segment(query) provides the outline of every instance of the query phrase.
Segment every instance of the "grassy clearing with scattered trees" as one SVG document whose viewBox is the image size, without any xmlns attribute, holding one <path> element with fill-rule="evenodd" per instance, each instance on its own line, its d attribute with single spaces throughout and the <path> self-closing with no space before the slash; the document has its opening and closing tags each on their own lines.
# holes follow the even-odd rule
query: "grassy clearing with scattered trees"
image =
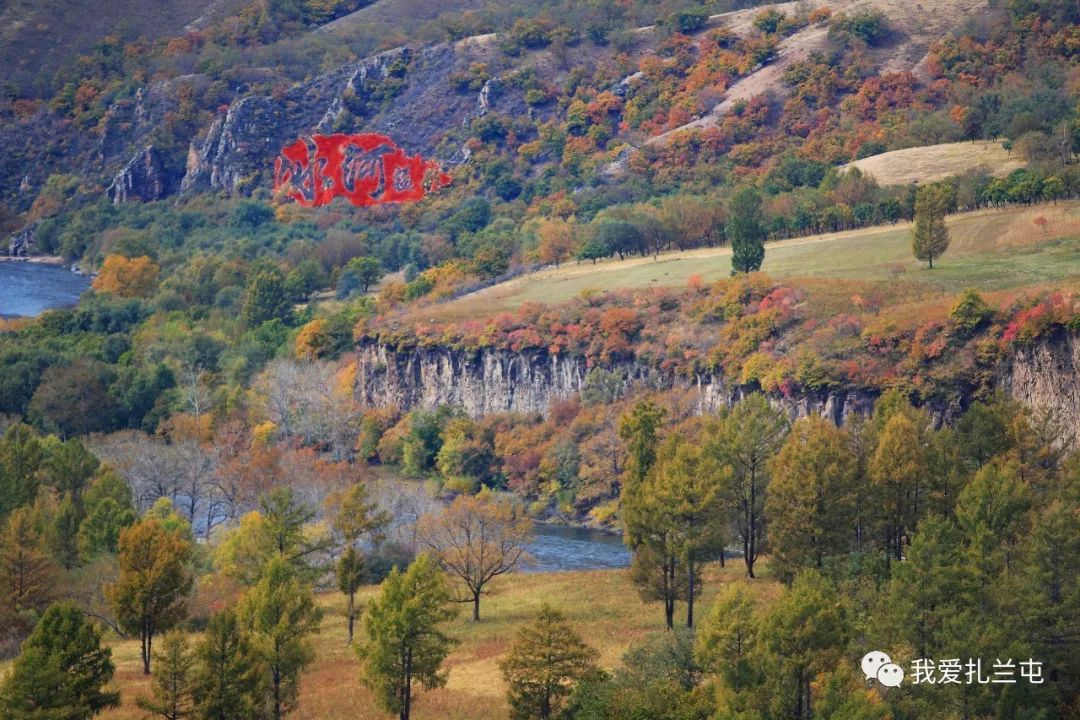
<svg viewBox="0 0 1080 720">
<path fill-rule="evenodd" d="M 910 222 L 766 243 L 763 271 L 773 277 L 824 278 L 895 283 L 899 288 L 914 283 L 927 295 L 956 294 L 971 285 L 995 291 L 1074 280 L 1080 275 L 1080 253 L 1075 242 L 1080 233 L 1080 202 L 1063 202 L 1059 204 L 984 210 L 947 217 L 946 221 L 952 240 L 950 250 L 931 272 L 912 256 Z M 588 291 L 685 285 L 695 275 L 709 282 L 729 276 L 731 268 L 731 247 L 719 247 L 664 253 L 660 256 L 563 265 L 514 279 L 447 303 L 417 309 L 419 314 L 440 319 L 468 318 L 497 311 L 512 310 L 526 302 L 560 303 Z"/>
<path fill-rule="evenodd" d="M 599 666 L 609 670 L 621 665 L 623 652 L 652 634 L 663 632 L 663 619 L 655 604 L 641 601 L 627 570 L 518 574 L 494 580 L 494 593 L 485 598 L 484 620 L 477 625 L 464 610 L 447 627 L 449 634 L 462 642 L 452 650 L 445 664 L 449 671 L 447 687 L 429 692 L 419 691 L 414 697 L 415 719 L 483 720 L 507 717 L 506 687 L 498 663 L 508 653 L 518 629 L 534 621 L 544 602 L 561 612 L 586 643 L 599 651 Z M 371 692 L 360 685 L 360 665 L 352 649 L 346 643 L 345 599 L 340 593 L 330 592 L 317 596 L 324 615 L 320 632 L 312 638 L 315 659 L 302 676 L 299 705 L 293 717 L 302 720 L 338 720 L 386 716 L 375 704 Z M 106 641 L 112 647 L 116 671 L 112 687 L 121 693 L 124 705 L 99 716 L 102 720 L 132 720 L 143 717 L 133 698 L 148 691 L 152 679 L 143 676 L 138 639 L 119 640 L 110 636 Z M 766 577 L 747 584 L 741 564 L 731 563 L 724 570 L 710 564 L 704 593 L 699 601 L 707 613 L 719 588 L 730 583 L 742 583 L 753 596 L 764 603 L 778 594 L 782 586 L 769 578 L 766 564 Z M 364 606 L 376 595 L 378 588 L 370 585 L 358 592 L 357 602 Z"/>
</svg>

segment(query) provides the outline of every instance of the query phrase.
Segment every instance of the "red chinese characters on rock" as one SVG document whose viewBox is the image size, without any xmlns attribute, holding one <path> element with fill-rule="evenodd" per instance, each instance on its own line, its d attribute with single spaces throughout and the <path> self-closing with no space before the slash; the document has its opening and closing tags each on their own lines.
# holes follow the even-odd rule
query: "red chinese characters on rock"
<svg viewBox="0 0 1080 720">
<path fill-rule="evenodd" d="M 334 198 L 343 197 L 356 206 L 419 201 L 428 193 L 449 185 L 452 179 L 436 163 L 419 156 L 410 156 L 385 135 L 366 133 L 349 135 L 345 134 L 317 135 L 300 139 L 284 148 L 275 162 L 274 193 L 290 197 L 302 206 L 313 207 L 328 205 Z"/>
</svg>

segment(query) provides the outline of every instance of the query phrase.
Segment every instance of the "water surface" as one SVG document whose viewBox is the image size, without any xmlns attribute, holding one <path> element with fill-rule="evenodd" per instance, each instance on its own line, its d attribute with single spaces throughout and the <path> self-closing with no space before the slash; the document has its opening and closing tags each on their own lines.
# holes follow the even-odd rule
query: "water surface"
<svg viewBox="0 0 1080 720">
<path fill-rule="evenodd" d="M 90 279 L 73 273 L 64 267 L 35 263 L 3 260 L 0 264 L 0 316 L 36 316 L 49 309 L 72 306 L 76 304 L 80 296 L 90 286 Z"/>
<path fill-rule="evenodd" d="M 534 538 L 528 549 L 536 563 L 522 569 L 527 572 L 546 572 L 622 568 L 630 565 L 631 555 L 624 545 L 620 535 L 590 529 L 537 523 L 534 528 Z"/>
</svg>

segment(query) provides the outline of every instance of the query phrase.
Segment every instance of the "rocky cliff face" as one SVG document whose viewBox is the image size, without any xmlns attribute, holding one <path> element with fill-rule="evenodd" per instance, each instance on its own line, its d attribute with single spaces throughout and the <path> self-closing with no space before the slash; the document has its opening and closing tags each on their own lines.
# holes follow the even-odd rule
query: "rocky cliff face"
<svg viewBox="0 0 1080 720">
<path fill-rule="evenodd" d="M 523 354 L 494 350 L 471 352 L 434 348 L 421 348 L 398 351 L 373 342 L 364 342 L 357 349 L 358 372 L 354 395 L 366 407 L 393 406 L 405 408 L 458 405 L 473 415 L 500 412 L 546 412 L 552 402 L 578 395 L 587 386 L 589 369 L 584 359 L 544 353 Z M 708 373 L 690 377 L 666 374 L 646 365 L 629 362 L 607 368 L 617 376 L 622 391 L 637 389 L 686 389 L 696 394 L 700 412 L 713 412 L 736 403 L 747 391 Z M 869 413 L 877 394 L 855 391 L 842 391 L 798 398 L 771 397 L 774 404 L 794 418 L 815 414 L 842 424 L 853 413 Z"/>
<path fill-rule="evenodd" d="M 455 404 L 473 415 L 501 412 L 546 412 L 552 402 L 577 395 L 587 386 L 589 369 L 582 358 L 537 353 L 525 354 L 497 350 L 465 351 L 442 348 L 415 348 L 396 350 L 369 340 L 360 344 L 356 353 L 358 369 L 354 396 L 364 407 L 397 406 L 405 409 Z M 1064 429 L 1063 443 L 1076 444 L 1080 439 L 1080 336 L 1060 335 L 1018 351 L 1001 367 L 999 385 L 1008 395 L 1034 408 L 1052 410 Z M 714 412 L 735 403 L 749 391 L 708 373 L 690 377 L 668 375 L 648 366 L 628 362 L 608 368 L 618 376 L 622 391 L 638 388 L 661 390 L 683 388 L 696 394 L 700 412 Z M 841 425 L 853 414 L 870 414 L 878 393 L 850 390 L 795 397 L 770 397 L 772 403 L 793 418 L 818 415 Z M 947 422 L 960 408 L 934 408 L 932 412 L 938 422 Z"/>
<path fill-rule="evenodd" d="M 107 194 L 115 205 L 133 200 L 150 201 L 157 200 L 165 195 L 167 187 L 167 178 L 153 145 L 148 145 L 133 157 L 117 174 L 107 190 Z"/>
<path fill-rule="evenodd" d="M 1063 432 L 1062 442 L 1075 446 L 1080 444 L 1080 336 L 1062 333 L 1045 341 L 1017 350 L 1011 362 L 1003 369 L 999 386 L 1009 395 L 1035 409 L 1052 411 Z"/>
</svg>

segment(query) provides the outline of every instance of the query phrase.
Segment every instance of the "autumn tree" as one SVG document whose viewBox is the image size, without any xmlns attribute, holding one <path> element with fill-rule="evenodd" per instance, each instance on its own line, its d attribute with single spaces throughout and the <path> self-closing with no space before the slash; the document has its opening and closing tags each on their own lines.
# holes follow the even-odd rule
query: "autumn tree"
<svg viewBox="0 0 1080 720">
<path fill-rule="evenodd" d="M 904 545 L 918 518 L 921 496 L 925 488 L 921 487 L 927 474 L 927 458 L 921 430 L 910 413 L 896 412 L 884 425 L 870 463 L 870 475 L 881 493 L 884 505 L 881 510 L 885 519 L 885 545 L 888 553 L 897 560 L 902 559 Z"/>
<path fill-rule="evenodd" d="M 156 289 L 161 268 L 148 256 L 141 256 L 130 259 L 121 255 L 114 254 L 106 257 L 102 267 L 91 285 L 95 291 L 127 298 L 149 297 Z"/>
<path fill-rule="evenodd" d="M 564 699 L 570 694 L 578 682 L 596 673 L 598 653 L 586 644 L 559 612 L 544 603 L 534 623 L 520 629 L 509 654 L 500 664 L 507 686 L 512 720 L 547 720 L 558 715 Z"/>
<path fill-rule="evenodd" d="M 150 695 L 139 695 L 136 699 L 136 704 L 150 716 L 166 720 L 182 720 L 195 717 L 195 707 L 192 682 L 195 659 L 184 634 L 178 631 L 173 631 L 164 636 L 160 649 L 153 652 L 157 669 Z"/>
<path fill-rule="evenodd" d="M 0 688 L 0 716 L 12 720 L 41 720 L 48 717 L 69 720 L 88 720 L 105 709 L 118 706 L 120 701 L 119 694 L 102 690 L 113 678 L 114 669 L 110 648 L 102 647 L 100 633 L 76 606 L 64 603 L 51 606 L 41 617 L 30 636 L 22 646 L 21 653 Z"/>
<path fill-rule="evenodd" d="M 672 435 L 661 447 L 653 470 L 643 483 L 640 494 L 642 507 L 636 508 L 638 524 L 655 527 L 654 533 L 667 535 L 679 557 L 682 573 L 686 576 L 687 628 L 693 628 L 695 600 L 700 591 L 699 581 L 701 564 L 723 554 L 724 540 L 722 508 L 725 470 L 711 455 L 703 452 L 697 444 L 686 441 L 679 435 Z"/>
<path fill-rule="evenodd" d="M 727 494 L 734 507 L 735 527 L 742 543 L 743 555 L 748 577 L 754 578 L 754 567 L 760 548 L 763 532 L 763 517 L 767 486 L 769 481 L 768 462 L 780 446 L 787 431 L 787 420 L 784 415 L 770 406 L 767 398 L 761 394 L 752 394 L 742 400 L 719 420 L 706 427 L 706 450 L 722 464 L 730 465 L 732 471 L 729 476 Z"/>
<path fill-rule="evenodd" d="M 912 243 L 914 256 L 919 260 L 928 261 L 930 269 L 933 269 L 933 261 L 948 249 L 950 240 L 945 220 L 949 205 L 948 192 L 944 185 L 936 183 L 919 187 L 916 194 L 914 224 L 912 230 Z"/>
<path fill-rule="evenodd" d="M 759 270 L 763 262 L 765 252 L 764 245 L 766 234 L 761 197 L 757 190 L 749 186 L 744 186 L 735 192 L 728 205 L 728 223 L 727 234 L 730 239 L 732 248 L 732 274 L 753 272 Z"/>
<path fill-rule="evenodd" d="M 13 614 L 27 611 L 38 612 L 45 608 L 54 595 L 58 569 L 45 550 L 45 541 L 35 522 L 31 508 L 24 506 L 9 515 L 0 539 L 0 582 L 5 591 L 0 594 L 5 610 Z"/>
<path fill-rule="evenodd" d="M 365 641 L 357 647 L 357 653 L 363 665 L 362 682 L 374 693 L 377 704 L 388 712 L 397 714 L 400 720 L 409 720 L 414 686 L 418 684 L 428 689 L 445 686 L 447 674 L 440 669 L 455 641 L 444 633 L 440 626 L 457 616 L 444 574 L 432 558 L 423 553 L 403 572 L 395 567 L 383 582 L 378 596 L 368 606 L 364 615 Z"/>
<path fill-rule="evenodd" d="M 536 228 L 536 234 L 538 242 L 537 251 L 537 257 L 542 264 L 553 264 L 558 268 L 560 263 L 571 257 L 575 248 L 575 242 L 573 225 L 567 221 L 556 218 L 540 220 Z"/>
<path fill-rule="evenodd" d="M 772 476 L 764 513 L 769 518 L 769 539 L 774 566 L 785 581 L 790 582 L 800 568 L 812 566 L 821 569 L 826 558 L 846 552 L 853 534 L 849 521 L 854 514 L 853 491 L 857 470 L 856 460 L 845 433 L 825 419 L 811 415 L 796 422 L 782 447 L 769 466 Z"/>
<path fill-rule="evenodd" d="M 106 586 L 106 593 L 121 628 L 140 637 L 144 675 L 150 673 L 153 636 L 174 626 L 186 616 L 188 597 L 194 584 L 189 566 L 192 550 L 191 543 L 183 534 L 167 529 L 160 520 L 149 518 L 120 532 L 119 540 L 119 575 L 116 582 Z"/>
<path fill-rule="evenodd" d="M 376 541 L 382 538 L 382 532 L 393 518 L 385 511 L 379 509 L 378 504 L 370 499 L 367 482 L 359 481 L 342 493 L 332 497 L 326 502 L 332 513 L 332 527 L 340 538 L 344 549 L 336 564 L 335 571 L 339 589 L 347 598 L 348 643 L 352 644 L 356 617 L 355 604 L 355 595 L 363 580 L 364 558 L 357 544 L 366 536 Z"/>
<path fill-rule="evenodd" d="M 254 717 L 255 696 L 259 694 L 262 680 L 254 653 L 236 613 L 229 609 L 211 616 L 204 638 L 195 648 L 195 665 L 193 683 L 197 717 L 201 720 L 234 720 L 238 718 Z"/>
<path fill-rule="evenodd" d="M 253 651 L 263 666 L 265 695 L 263 703 L 271 720 L 279 720 L 294 709 L 299 691 L 299 674 L 313 656 L 306 637 L 318 631 L 322 613 L 315 603 L 311 588 L 299 580 L 289 562 L 284 557 L 274 557 L 269 563 L 260 580 L 245 596 L 239 609 L 239 615 L 248 632 Z"/>
<path fill-rule="evenodd" d="M 439 512 L 425 514 L 418 523 L 417 536 L 421 545 L 429 549 L 449 575 L 459 578 L 467 590 L 466 600 L 473 604 L 473 621 L 480 621 L 480 599 L 490 581 L 516 569 L 526 556 L 526 548 L 532 536 L 532 522 L 518 505 L 510 501 L 498 499 L 493 493 L 486 491 L 476 496 L 458 495 L 450 506 Z"/>
<path fill-rule="evenodd" d="M 323 318 L 315 318 L 303 326 L 297 334 L 295 342 L 295 354 L 298 359 L 305 360 L 316 360 L 328 352 L 333 343 L 328 321 Z"/>
</svg>

